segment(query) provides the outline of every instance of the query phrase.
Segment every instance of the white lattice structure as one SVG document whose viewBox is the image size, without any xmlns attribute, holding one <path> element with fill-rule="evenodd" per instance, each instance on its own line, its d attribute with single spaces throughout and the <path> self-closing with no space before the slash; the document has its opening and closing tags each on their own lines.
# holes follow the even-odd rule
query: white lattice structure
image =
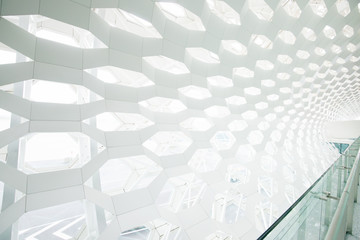
<svg viewBox="0 0 360 240">
<path fill-rule="evenodd" d="M 360 6 L 356 0 L 265 1 L 261 0 L 168 0 L 0 0 L 0 239 L 159 239 L 163 240 L 182 239 L 255 239 L 315 181 L 337 157 L 337 153 L 323 136 L 324 124 L 332 121 L 360 119 L 360 49 Z"/>
</svg>

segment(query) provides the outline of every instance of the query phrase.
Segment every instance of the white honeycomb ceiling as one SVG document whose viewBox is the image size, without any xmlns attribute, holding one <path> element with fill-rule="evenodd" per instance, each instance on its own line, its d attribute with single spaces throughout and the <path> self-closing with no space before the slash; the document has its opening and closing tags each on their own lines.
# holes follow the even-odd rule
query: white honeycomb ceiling
<svg viewBox="0 0 360 240">
<path fill-rule="evenodd" d="M 360 119 L 360 49 L 360 4 L 354 0 L 267 1 L 261 0 L 180 0 L 176 1 L 128 0 L 0 0 L 0 238 L 9 239 L 12 234 L 22 239 L 160 239 L 164 240 L 181 239 L 255 239 L 277 219 L 337 158 L 337 151 L 323 136 L 324 124 L 334 121 Z"/>
</svg>

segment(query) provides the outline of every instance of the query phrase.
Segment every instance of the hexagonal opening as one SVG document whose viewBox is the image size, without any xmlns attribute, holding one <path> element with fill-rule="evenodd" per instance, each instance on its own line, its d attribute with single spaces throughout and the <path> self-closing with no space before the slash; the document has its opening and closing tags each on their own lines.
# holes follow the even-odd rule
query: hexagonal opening
<svg viewBox="0 0 360 240">
<path fill-rule="evenodd" d="M 204 111 L 207 116 L 214 118 L 223 118 L 230 115 L 231 113 L 227 107 L 215 105 L 205 109 Z"/>
<path fill-rule="evenodd" d="M 242 120 L 235 120 L 231 121 L 228 125 L 229 130 L 232 131 L 242 131 L 248 127 L 248 125 L 246 121 Z"/>
<path fill-rule="evenodd" d="M 215 87 L 224 88 L 229 88 L 233 87 L 233 83 L 232 79 L 219 75 L 215 76 L 209 77 L 207 79 L 208 84 Z"/>
<path fill-rule="evenodd" d="M 188 69 L 184 63 L 161 55 L 157 56 L 153 56 L 143 57 L 143 60 L 150 64 L 153 68 L 173 74 L 177 75 L 190 73 L 189 69 Z"/>
<path fill-rule="evenodd" d="M 196 48 L 187 48 L 185 49 L 188 54 L 189 52 L 189 55 L 195 59 L 196 59 L 201 62 L 211 64 L 220 63 L 220 61 L 218 55 L 204 48 L 198 47 Z"/>
<path fill-rule="evenodd" d="M 161 207 L 165 207 L 175 212 L 177 212 L 182 209 L 187 209 L 192 207 L 198 203 L 202 198 L 205 192 L 207 186 L 205 182 L 201 179 L 197 177 L 192 173 L 191 173 L 171 178 L 167 181 L 160 193 L 156 202 Z"/>
<path fill-rule="evenodd" d="M 168 2 L 156 2 L 156 6 L 160 9 L 167 19 L 168 19 L 189 30 L 198 31 L 205 31 L 205 28 L 200 18 L 196 15 L 187 9 L 180 5 L 176 3 Z"/>
<path fill-rule="evenodd" d="M 307 51 L 303 50 L 299 50 L 296 52 L 296 56 L 301 59 L 308 59 L 310 57 L 310 53 Z"/>
<path fill-rule="evenodd" d="M 342 30 L 344 36 L 348 38 L 351 38 L 354 34 L 354 30 L 351 26 L 347 25 L 345 25 Z"/>
<path fill-rule="evenodd" d="M 268 71 L 273 69 L 274 68 L 274 64 L 267 60 L 259 60 L 257 61 L 256 62 L 256 67 L 260 68 L 264 70 L 267 70 Z"/>
<path fill-rule="evenodd" d="M 180 154 L 184 152 L 192 143 L 192 140 L 185 135 L 184 133 L 177 131 L 161 131 L 159 132 L 158 132 L 150 138 L 143 143 L 143 146 L 158 156 L 170 156 L 176 154 Z"/>
<path fill-rule="evenodd" d="M 139 72 L 129 70 L 112 66 L 103 66 L 96 68 L 88 69 L 84 70 L 100 80 L 106 83 L 110 83 L 129 87 L 137 88 L 151 86 L 155 84 L 150 80 L 143 74 Z"/>
<path fill-rule="evenodd" d="M 234 68 L 233 70 L 233 74 L 244 78 L 253 78 L 254 76 L 254 71 L 251 70 L 245 67 L 242 67 L 238 68 Z"/>
<path fill-rule="evenodd" d="M 278 34 L 278 36 L 284 43 L 292 45 L 295 44 L 296 39 L 295 35 L 291 32 L 290 31 L 280 30 Z M 291 2 L 293 1 L 289 1 L 287 2 Z"/>
<path fill-rule="evenodd" d="M 247 144 L 245 145 L 240 145 L 235 155 L 237 160 L 241 163 L 247 163 L 253 161 L 255 158 L 256 152 L 252 146 L 253 145 Z"/>
<path fill-rule="evenodd" d="M 20 140 L 24 145 L 24 157 L 23 161 L 20 161 L 19 169 L 29 174 L 34 173 L 55 171 L 82 167 L 86 163 L 90 160 L 91 156 L 90 147 L 93 140 L 81 133 L 77 132 L 71 133 L 31 133 L 21 138 Z M 98 144 L 98 152 L 102 150 L 103 146 Z"/>
<path fill-rule="evenodd" d="M 232 53 L 236 55 L 243 56 L 247 55 L 247 50 L 246 46 L 245 46 L 241 43 L 235 40 L 222 40 L 221 43 L 221 45 L 224 49 L 225 50 Z"/>
<path fill-rule="evenodd" d="M 257 145 L 262 143 L 264 138 L 264 136 L 262 132 L 258 130 L 254 130 L 256 131 L 252 131 L 248 134 L 247 138 L 248 142 L 252 145 Z"/>
<path fill-rule="evenodd" d="M 110 112 L 105 112 L 83 121 L 88 124 L 93 121 L 96 122 L 96 127 L 101 130 L 104 131 L 137 131 L 148 127 L 154 125 L 154 123 L 148 119 L 139 114 L 133 113 Z"/>
<path fill-rule="evenodd" d="M 288 15 L 294 18 L 299 18 L 300 16 L 302 11 L 301 10 L 295 1 L 281 0 L 280 4 Z"/>
<path fill-rule="evenodd" d="M 192 85 L 191 85 L 178 89 L 179 92 L 188 97 L 191 98 L 199 100 L 201 100 L 209 98 L 212 96 L 209 90 L 208 89 Z"/>
<path fill-rule="evenodd" d="M 316 36 L 315 32 L 311 29 L 310 28 L 304 27 L 301 32 L 303 34 L 304 38 L 305 38 L 310 41 L 315 41 L 317 37 Z"/>
<path fill-rule="evenodd" d="M 99 170 L 100 181 L 101 185 L 101 191 L 111 196 L 147 187 L 161 172 L 163 169 L 147 157 L 143 155 L 138 155 L 140 156 L 135 156 L 122 158 L 112 159 L 108 160 Z"/>
<path fill-rule="evenodd" d="M 37 37 L 45 39 L 67 45 L 80 48 L 106 48 L 107 46 L 90 32 L 89 31 L 66 23 L 53 19 L 40 15 L 21 15 L 17 16 L 4 16 L 4 18 L 16 25 L 22 28 Z M 30 22 L 26 25 L 20 23 L 22 22 Z"/>
<path fill-rule="evenodd" d="M 240 191 L 234 188 L 230 188 L 232 189 L 227 190 L 223 193 L 217 194 L 213 203 L 212 210 L 212 216 L 215 220 L 229 224 L 236 223 L 241 217 L 245 216 L 247 197 Z"/>
<path fill-rule="evenodd" d="M 133 14 L 118 8 L 94 8 L 92 10 L 108 23 L 110 26 L 118 28 L 129 32 L 145 38 L 163 38 L 156 29 L 150 22 L 139 17 Z"/>
<path fill-rule="evenodd" d="M 240 16 L 233 8 L 229 6 L 226 2 L 218 0 L 206 0 L 207 4 L 209 7 L 212 13 L 214 14 L 223 21 L 228 24 L 235 25 L 239 25 L 241 24 L 240 20 Z"/>
<path fill-rule="evenodd" d="M 314 14 L 315 14 L 321 17 L 324 17 L 328 11 L 325 3 L 324 0 L 310 0 L 309 3 L 310 6 Z"/>
<path fill-rule="evenodd" d="M 243 184 L 245 184 L 249 182 L 250 180 L 251 171 L 247 168 L 240 164 L 232 164 L 227 167 L 226 180 L 232 183 Z"/>
<path fill-rule="evenodd" d="M 247 103 L 246 98 L 238 96 L 232 96 L 230 97 L 229 97 L 225 99 L 227 104 L 229 105 L 233 105 L 238 106 L 245 105 Z"/>
<path fill-rule="evenodd" d="M 255 14 L 258 19 L 270 22 L 272 20 L 274 13 L 272 9 L 269 6 L 264 0 L 251 0 L 253 1 L 249 1 L 249 9 Z"/>
<path fill-rule="evenodd" d="M 219 131 L 214 134 L 214 136 L 210 139 L 210 143 L 216 150 L 221 151 L 230 149 L 234 144 L 236 141 L 236 139 L 230 131 Z"/>
<path fill-rule="evenodd" d="M 336 37 L 336 33 L 335 29 L 327 25 L 323 28 L 323 32 L 326 37 L 330 39 L 334 39 Z"/>
<path fill-rule="evenodd" d="M 205 148 L 207 149 L 198 149 L 193 155 L 188 163 L 189 167 L 190 167 L 195 171 L 201 173 L 209 172 L 215 170 L 218 164 L 222 159 L 222 158 L 214 149 L 210 148 Z"/>
<path fill-rule="evenodd" d="M 262 48 L 267 49 L 272 49 L 273 45 L 272 41 L 264 35 L 258 35 L 252 34 L 251 39 L 255 44 Z"/>
<path fill-rule="evenodd" d="M 23 98 L 31 101 L 38 102 L 50 103 L 69 104 L 83 104 L 103 99 L 102 97 L 96 94 L 87 88 L 79 85 L 42 80 L 32 79 L 21 82 L 26 86 L 26 90 L 28 90 L 30 94 L 24 94 Z M 0 87 L 0 89 L 7 92 L 14 93 L 15 84 L 8 84 Z"/>
<path fill-rule="evenodd" d="M 201 132 L 209 130 L 213 125 L 210 121 L 205 118 L 194 117 L 190 117 L 182 122 L 180 124 L 181 127 L 189 131 L 201 131 Z"/>
<path fill-rule="evenodd" d="M 187 109 L 185 105 L 183 103 L 176 99 L 167 98 L 163 97 L 155 97 L 139 102 L 139 105 L 143 107 L 148 109 L 153 112 L 166 113 L 171 113 L 173 114 L 181 112 Z"/>
<path fill-rule="evenodd" d="M 278 55 L 277 58 L 278 61 L 284 64 L 291 64 L 293 60 L 290 56 L 286 55 Z"/>
<path fill-rule="evenodd" d="M 349 14 L 351 10 L 350 9 L 349 2 L 346 0 L 338 0 L 340 1 L 336 1 L 336 6 L 338 13 L 344 17 L 348 15 Z"/>
</svg>

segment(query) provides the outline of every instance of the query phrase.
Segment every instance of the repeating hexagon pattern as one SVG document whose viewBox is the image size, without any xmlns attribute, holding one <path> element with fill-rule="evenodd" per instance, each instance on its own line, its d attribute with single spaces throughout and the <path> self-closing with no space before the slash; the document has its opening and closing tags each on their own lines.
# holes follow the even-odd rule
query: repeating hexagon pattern
<svg viewBox="0 0 360 240">
<path fill-rule="evenodd" d="M 325 141 L 323 128 L 328 121 L 360 119 L 360 4 L 354 0 L 271 1 L 267 0 L 164 0 L 0 0 L 0 238 L 7 239 L 14 233 L 21 239 L 163 239 L 255 239 L 267 228 L 338 158 L 334 146 Z"/>
</svg>

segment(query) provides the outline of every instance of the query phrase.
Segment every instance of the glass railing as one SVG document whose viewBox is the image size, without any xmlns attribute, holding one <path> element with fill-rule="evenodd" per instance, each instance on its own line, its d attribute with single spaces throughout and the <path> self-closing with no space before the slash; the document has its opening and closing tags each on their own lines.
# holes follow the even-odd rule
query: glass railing
<svg viewBox="0 0 360 240">
<path fill-rule="evenodd" d="M 335 215 L 336 221 L 344 217 L 341 213 L 350 211 L 341 209 L 347 207 L 349 200 L 344 198 L 348 198 L 344 192 L 349 192 L 349 185 L 357 187 L 359 170 L 357 156 L 359 151 L 360 141 L 359 137 L 353 143 L 311 187 L 268 229 L 257 239 L 264 239 L 268 240 L 277 239 L 297 239 L 301 240 L 305 239 L 309 240 L 314 239 L 336 239 L 327 237 L 328 231 L 333 233 L 334 229 L 329 230 L 337 224 L 332 222 Z M 353 201 L 355 196 L 351 196 Z M 336 234 L 339 234 L 339 230 L 337 230 Z M 349 218 L 349 214 L 345 217 Z"/>
</svg>

